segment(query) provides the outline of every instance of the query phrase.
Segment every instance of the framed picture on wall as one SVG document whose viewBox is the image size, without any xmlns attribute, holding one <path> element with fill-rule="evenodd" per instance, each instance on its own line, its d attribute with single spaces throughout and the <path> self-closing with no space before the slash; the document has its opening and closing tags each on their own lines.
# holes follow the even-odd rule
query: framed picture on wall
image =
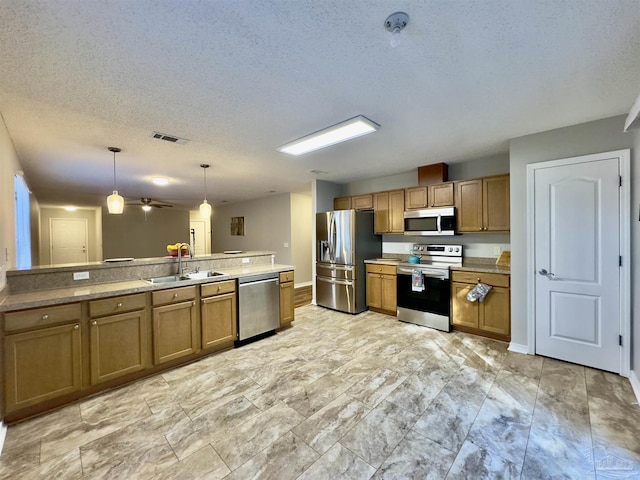
<svg viewBox="0 0 640 480">
<path fill-rule="evenodd" d="M 231 217 L 230 228 L 230 232 L 232 236 L 245 236 L 244 221 L 244 217 Z"/>
</svg>

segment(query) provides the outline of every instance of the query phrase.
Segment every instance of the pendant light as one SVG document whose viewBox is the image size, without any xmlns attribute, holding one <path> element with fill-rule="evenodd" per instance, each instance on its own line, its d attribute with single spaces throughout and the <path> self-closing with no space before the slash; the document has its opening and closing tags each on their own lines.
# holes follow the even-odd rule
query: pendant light
<svg viewBox="0 0 640 480">
<path fill-rule="evenodd" d="M 114 189 L 112 194 L 107 197 L 107 202 L 108 210 L 109 214 L 122 214 L 124 207 L 124 201 L 123 197 L 119 195 L 116 186 L 116 153 L 120 153 L 121 149 L 116 147 L 108 147 L 109 151 L 113 152 L 114 176 Z"/>
<path fill-rule="evenodd" d="M 203 168 L 204 176 L 204 199 L 202 203 L 199 207 L 201 217 L 210 217 L 212 212 L 212 206 L 207 202 L 206 195 L 206 169 L 211 166 L 208 164 L 203 164 L 199 165 Z"/>
</svg>

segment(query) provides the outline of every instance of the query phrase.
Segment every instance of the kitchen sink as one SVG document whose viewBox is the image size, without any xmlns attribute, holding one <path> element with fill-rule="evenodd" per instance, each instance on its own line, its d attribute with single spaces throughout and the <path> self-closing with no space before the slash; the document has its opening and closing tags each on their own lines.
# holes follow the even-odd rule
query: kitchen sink
<svg viewBox="0 0 640 480">
<path fill-rule="evenodd" d="M 152 284 L 159 284 L 170 283 L 187 280 L 191 280 L 211 278 L 219 278 L 229 276 L 225 273 L 207 270 L 207 271 L 194 272 L 186 274 L 183 276 L 175 275 L 156 277 L 148 278 L 144 280 Z"/>
</svg>

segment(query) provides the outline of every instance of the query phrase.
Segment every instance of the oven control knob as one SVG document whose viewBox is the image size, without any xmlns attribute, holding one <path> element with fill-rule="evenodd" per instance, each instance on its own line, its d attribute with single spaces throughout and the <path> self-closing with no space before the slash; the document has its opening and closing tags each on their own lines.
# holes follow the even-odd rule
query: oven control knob
<svg viewBox="0 0 640 480">
<path fill-rule="evenodd" d="M 452 246 L 451 248 L 450 246 L 448 249 L 449 252 L 452 252 L 453 250 Z"/>
</svg>

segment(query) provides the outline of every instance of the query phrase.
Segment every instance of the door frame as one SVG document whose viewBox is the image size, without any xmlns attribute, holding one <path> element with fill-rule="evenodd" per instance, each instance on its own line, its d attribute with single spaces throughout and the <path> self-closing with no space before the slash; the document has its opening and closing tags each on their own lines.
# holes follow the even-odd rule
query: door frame
<svg viewBox="0 0 640 480">
<path fill-rule="evenodd" d="M 609 158 L 618 158 L 622 180 L 622 184 L 619 190 L 619 216 L 620 254 L 622 258 L 622 265 L 619 270 L 620 290 L 619 300 L 620 304 L 620 331 L 623 338 L 622 347 L 620 351 L 620 375 L 626 377 L 630 376 L 631 356 L 631 317 L 630 313 L 631 303 L 631 201 L 630 149 L 625 149 L 533 163 L 527 165 L 527 243 L 526 247 L 527 263 L 527 330 L 528 334 L 527 353 L 535 356 L 536 313 L 535 308 L 535 220 L 534 216 L 535 210 L 534 180 L 536 170 L 540 169 L 594 161 Z"/>
</svg>

